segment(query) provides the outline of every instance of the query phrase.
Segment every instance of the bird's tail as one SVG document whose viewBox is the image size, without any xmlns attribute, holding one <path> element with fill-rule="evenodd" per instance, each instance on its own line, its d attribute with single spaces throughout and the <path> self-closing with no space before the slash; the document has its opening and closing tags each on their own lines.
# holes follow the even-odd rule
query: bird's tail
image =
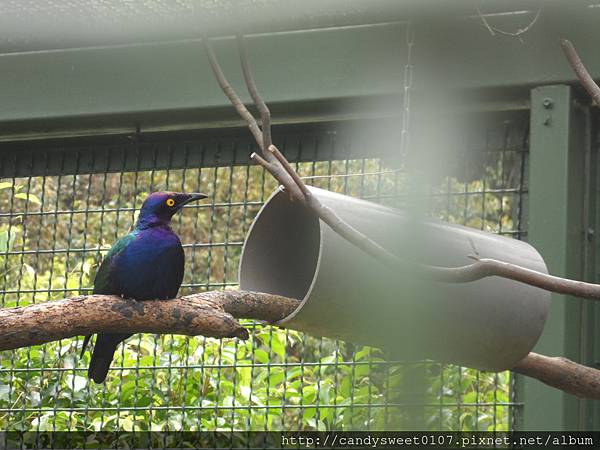
<svg viewBox="0 0 600 450">
<path fill-rule="evenodd" d="M 97 336 L 92 356 L 88 370 L 88 377 L 97 383 L 101 383 L 105 381 L 112 360 L 116 349 L 119 344 L 130 336 L 130 334 L 125 334 L 99 333 Z"/>
<path fill-rule="evenodd" d="M 86 348 L 90 339 L 91 339 L 92 335 L 86 335 L 84 338 L 84 340 L 80 354 L 80 359 L 83 358 Z"/>
</svg>

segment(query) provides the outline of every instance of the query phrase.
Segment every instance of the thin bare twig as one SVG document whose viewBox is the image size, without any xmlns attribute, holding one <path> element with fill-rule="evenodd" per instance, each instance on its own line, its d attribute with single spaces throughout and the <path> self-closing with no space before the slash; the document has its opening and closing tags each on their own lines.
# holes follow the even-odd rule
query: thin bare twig
<svg viewBox="0 0 600 450">
<path fill-rule="evenodd" d="M 389 267 L 408 266 L 408 262 L 395 255 L 346 222 L 330 208 L 323 204 L 315 197 L 275 145 L 270 145 L 262 156 L 255 153 L 250 157 L 266 169 L 286 190 L 292 199 L 298 200 L 308 208 L 337 233 L 349 242 Z M 456 283 L 470 282 L 492 276 L 498 276 L 541 288 L 553 292 L 600 300 L 600 285 L 562 278 L 501 261 L 477 256 L 472 264 L 456 267 L 442 267 L 430 265 L 420 265 L 417 272 L 423 276 L 438 281 Z M 243 39 L 238 37 L 239 48 L 245 80 L 258 109 L 268 110 L 257 89 L 246 57 Z M 221 74 L 219 83 L 228 97 L 234 92 L 225 78 L 214 55 L 211 61 L 215 74 Z M 265 121 L 264 124 L 270 126 L 270 121 Z M 207 48 L 211 49 L 207 42 Z"/>
<path fill-rule="evenodd" d="M 305 198 L 312 196 L 309 190 L 303 181 L 296 172 L 291 165 L 275 145 L 271 145 L 268 147 L 268 151 L 274 154 L 277 159 L 291 177 L 296 184 L 300 189 Z"/>
<path fill-rule="evenodd" d="M 207 38 L 203 38 L 204 47 L 214 74 L 221 88 L 235 108 L 238 113 L 246 123 L 260 148 L 263 149 L 263 139 L 261 131 L 256 121 L 253 116 L 245 106 L 241 99 L 228 82 L 219 64 L 212 48 L 209 43 Z"/>
<path fill-rule="evenodd" d="M 236 38 L 238 42 L 238 47 L 245 50 L 239 52 L 243 73 L 248 90 L 260 114 L 262 126 L 261 125 L 263 146 L 260 149 L 265 153 L 272 143 L 271 134 L 271 115 L 268 107 L 259 94 L 252 71 L 249 64 L 245 49 L 245 44 L 243 36 L 237 33 Z"/>
<path fill-rule="evenodd" d="M 495 32 L 493 28 L 489 23 L 483 14 L 478 6 L 476 6 L 476 10 L 478 14 L 478 16 L 481 20 L 483 24 L 488 30 L 492 36 L 495 36 Z"/>
<path fill-rule="evenodd" d="M 209 39 L 205 37 L 203 40 L 204 45 L 212 70 L 221 88 L 235 108 L 238 113 L 246 123 L 254 137 L 256 142 L 262 153 L 261 165 L 283 184 L 293 198 L 303 198 L 297 186 L 289 175 L 273 155 L 269 152 L 265 150 L 265 141 L 264 136 L 255 119 L 243 103 L 240 98 L 227 79 L 210 44 Z M 250 81 L 254 84 L 254 80 L 245 53 L 244 43 L 243 39 L 239 39 L 240 53 L 243 62 L 242 66 L 246 82 Z M 263 125 L 269 128 L 268 135 L 269 142 L 271 137 L 270 122 L 270 112 L 261 98 L 260 103 L 264 106 L 256 105 L 262 115 Z M 253 99 L 256 98 L 260 99 L 260 95 L 255 84 L 247 87 Z M 259 159 L 255 158 L 259 163 Z"/>
<path fill-rule="evenodd" d="M 496 33 L 507 36 L 511 37 L 515 37 L 519 39 L 519 41 L 524 42 L 521 36 L 527 32 L 535 25 L 539 18 L 542 11 L 542 8 L 539 9 L 530 23 L 524 27 L 517 30 L 518 31 L 512 32 L 506 31 L 492 26 L 485 17 L 485 16 L 478 7 L 476 7 L 477 13 L 483 24 L 488 30 L 493 37 Z"/>
<path fill-rule="evenodd" d="M 332 209 L 322 204 L 316 197 L 312 195 L 305 184 L 275 145 L 270 145 L 263 154 L 264 159 L 255 154 L 252 155 L 254 160 L 266 169 L 288 192 L 291 199 L 297 199 L 311 210 L 336 232 L 349 241 L 374 257 L 392 264 L 392 265 L 401 263 L 401 259 L 394 255 L 340 218 Z M 255 84 L 247 58 L 243 38 L 238 38 L 240 56 L 247 86 L 258 110 L 269 111 Z M 276 167 L 269 157 L 273 158 L 278 163 Z M 283 173 L 279 169 L 283 168 Z"/>
<path fill-rule="evenodd" d="M 296 174 L 297 179 L 300 183 L 297 188 L 301 192 L 301 196 L 297 198 L 318 217 L 338 234 L 348 241 L 376 259 L 385 263 L 390 267 L 396 267 L 402 264 L 406 264 L 402 259 L 393 254 L 361 232 L 353 227 L 345 221 L 333 210 L 320 202 L 318 198 L 311 194 L 308 188 Z M 287 185 L 282 182 L 278 175 L 269 170 L 269 165 L 265 160 L 254 155 L 254 159 L 274 176 L 287 190 Z M 281 153 L 274 147 L 281 158 L 285 159 Z M 286 166 L 292 170 L 288 162 Z M 306 190 L 309 195 L 303 195 Z"/>
<path fill-rule="evenodd" d="M 596 105 L 600 105 L 600 87 L 593 79 L 580 58 L 573 44 L 569 40 L 563 39 L 560 42 L 561 48 L 570 66 L 582 85 L 591 97 L 593 101 Z"/>
<path fill-rule="evenodd" d="M 600 285 L 554 276 L 509 263 L 493 259 L 483 258 L 473 258 L 477 260 L 473 264 L 454 268 L 436 267 L 430 266 L 425 269 L 435 272 L 435 280 L 456 283 L 470 282 L 491 276 L 497 276 L 517 281 L 549 291 L 561 294 L 600 300 Z"/>
</svg>

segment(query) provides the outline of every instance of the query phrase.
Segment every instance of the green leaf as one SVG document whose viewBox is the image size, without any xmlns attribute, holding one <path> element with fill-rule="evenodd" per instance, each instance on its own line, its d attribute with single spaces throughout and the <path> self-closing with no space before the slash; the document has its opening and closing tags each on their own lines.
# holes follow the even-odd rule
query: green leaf
<svg viewBox="0 0 600 450">
<path fill-rule="evenodd" d="M 35 270 L 33 267 L 26 263 L 24 263 L 23 266 L 26 272 L 28 277 L 33 278 L 35 277 Z"/>
<path fill-rule="evenodd" d="M 261 349 L 257 349 L 255 352 L 255 359 L 260 363 L 264 364 L 268 363 L 269 359 L 269 356 L 267 352 Z"/>
<path fill-rule="evenodd" d="M 273 369 L 270 375 L 269 379 L 269 383 L 271 387 L 275 387 L 283 381 L 285 377 L 285 373 L 282 369 L 278 368 L 279 369 Z"/>
<path fill-rule="evenodd" d="M 472 391 L 463 396 L 463 402 L 466 403 L 476 403 L 477 401 L 477 393 L 476 391 Z"/>
<path fill-rule="evenodd" d="M 36 204 L 41 205 L 41 201 L 40 200 L 36 195 L 29 193 L 18 193 L 13 196 L 16 198 L 22 199 Z"/>
<path fill-rule="evenodd" d="M 272 350 L 276 354 L 283 360 L 285 356 L 285 334 L 281 332 L 274 332 L 272 336 L 271 345 Z"/>
<path fill-rule="evenodd" d="M 303 415 L 303 419 L 308 422 L 316 415 L 316 408 L 312 407 L 310 408 L 306 408 L 304 411 Z"/>
<path fill-rule="evenodd" d="M 12 245 L 16 237 L 17 230 L 14 228 L 12 228 L 9 233 L 9 230 L 0 231 L 0 254 L 8 252 L 12 247 Z"/>
</svg>

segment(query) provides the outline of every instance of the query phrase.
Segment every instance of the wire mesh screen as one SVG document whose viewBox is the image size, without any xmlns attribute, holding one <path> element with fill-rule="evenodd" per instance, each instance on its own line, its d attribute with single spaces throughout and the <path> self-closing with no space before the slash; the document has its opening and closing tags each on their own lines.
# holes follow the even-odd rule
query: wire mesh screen
<svg viewBox="0 0 600 450">
<path fill-rule="evenodd" d="M 509 373 L 488 373 L 426 361 L 392 361 L 376 349 L 248 322 L 252 337 L 246 341 L 163 335 L 135 335 L 119 347 L 106 382 L 97 386 L 86 377 L 89 353 L 79 360 L 82 339 L 71 339 L 0 353 L 0 429 L 8 430 L 397 430 L 410 428 L 416 414 L 433 430 L 510 430 L 521 405 L 514 398 L 514 380 Z M 130 142 L 117 143 L 94 140 L 3 147 L 1 151 L 0 212 L 0 294 L 3 307 L 23 306 L 91 292 L 95 270 L 112 243 L 129 230 L 146 195 L 155 190 L 171 190 L 210 193 L 210 198 L 202 204 L 187 206 L 173 221 L 185 248 L 186 272 L 180 294 L 237 287 L 237 268 L 246 231 L 266 197 L 277 187 L 271 177 L 247 161 L 253 147 L 243 132 L 133 136 Z M 430 189 L 434 217 L 519 238 L 526 236 L 527 160 L 527 128 L 518 121 L 498 122 L 477 134 L 455 168 Z M 283 150 L 309 184 L 393 206 L 401 203 L 406 183 L 401 162 L 389 163 L 333 125 L 276 129 Z M 426 379 L 421 392 L 406 393 L 405 381 L 416 373 Z"/>
</svg>

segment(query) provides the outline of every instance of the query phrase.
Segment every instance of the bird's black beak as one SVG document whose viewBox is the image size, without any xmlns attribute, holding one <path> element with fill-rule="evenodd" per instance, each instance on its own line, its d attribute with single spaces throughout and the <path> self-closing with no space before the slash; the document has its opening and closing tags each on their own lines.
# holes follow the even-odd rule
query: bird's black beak
<svg viewBox="0 0 600 450">
<path fill-rule="evenodd" d="M 208 197 L 208 195 L 201 193 L 192 193 L 186 194 L 188 193 L 184 194 L 180 194 L 180 196 L 178 200 L 178 205 L 180 208 L 189 203 L 193 201 L 196 201 L 204 199 Z"/>
</svg>

